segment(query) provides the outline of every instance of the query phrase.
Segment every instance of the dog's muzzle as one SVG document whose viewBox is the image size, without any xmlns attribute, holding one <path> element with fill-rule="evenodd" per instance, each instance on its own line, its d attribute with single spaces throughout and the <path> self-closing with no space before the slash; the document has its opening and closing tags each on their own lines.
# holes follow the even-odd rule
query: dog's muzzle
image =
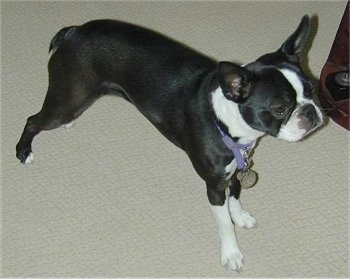
<svg viewBox="0 0 350 279">
<path fill-rule="evenodd" d="M 298 127 L 308 132 L 318 127 L 323 123 L 322 116 L 320 116 L 317 112 L 315 106 L 312 104 L 307 104 L 300 108 Z"/>
</svg>

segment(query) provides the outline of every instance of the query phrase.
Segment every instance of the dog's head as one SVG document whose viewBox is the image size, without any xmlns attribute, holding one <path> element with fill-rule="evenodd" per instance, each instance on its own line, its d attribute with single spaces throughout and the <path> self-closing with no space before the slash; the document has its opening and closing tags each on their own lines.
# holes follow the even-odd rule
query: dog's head
<svg viewBox="0 0 350 279">
<path fill-rule="evenodd" d="M 301 60 L 309 34 L 310 21 L 308 16 L 304 16 L 295 32 L 288 38 L 276 52 L 271 53 L 264 55 L 248 65 L 240 66 L 227 62 L 220 62 L 218 66 L 218 73 L 220 86 L 223 94 L 228 100 L 237 104 L 240 114 L 244 122 L 254 130 L 268 134 L 277 138 L 289 141 L 298 141 L 323 124 L 323 117 L 319 107 L 315 104 L 313 99 L 315 91 L 315 82 L 313 78 L 307 75 L 301 66 Z"/>
</svg>

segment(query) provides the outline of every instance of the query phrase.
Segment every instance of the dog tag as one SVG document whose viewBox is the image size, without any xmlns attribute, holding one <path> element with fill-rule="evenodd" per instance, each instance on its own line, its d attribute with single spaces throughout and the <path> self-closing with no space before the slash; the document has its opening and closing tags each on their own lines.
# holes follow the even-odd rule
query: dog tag
<svg viewBox="0 0 350 279">
<path fill-rule="evenodd" d="M 236 176 L 237 178 L 240 182 L 242 188 L 247 189 L 251 188 L 256 184 L 258 176 L 256 172 L 250 169 L 249 169 L 245 171 L 239 171 Z"/>
</svg>

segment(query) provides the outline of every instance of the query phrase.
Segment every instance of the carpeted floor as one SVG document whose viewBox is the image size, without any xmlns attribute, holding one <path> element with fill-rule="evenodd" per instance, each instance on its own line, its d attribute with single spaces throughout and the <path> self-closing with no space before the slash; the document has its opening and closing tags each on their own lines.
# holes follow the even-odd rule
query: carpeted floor
<svg viewBox="0 0 350 279">
<path fill-rule="evenodd" d="M 15 157 L 15 147 L 27 118 L 40 110 L 47 88 L 47 67 L 49 42 L 55 33 L 64 26 L 81 24 L 91 19 L 104 18 L 121 19 L 155 29 L 217 59 L 246 63 L 265 53 L 273 51 L 293 32 L 304 14 L 318 14 L 318 29 L 309 56 L 310 70 L 318 77 L 328 54 L 347 1 L 310 2 L 284 1 L 239 2 L 227 1 L 172 2 L 168 1 L 121 2 L 103 1 L 89 2 L 1 1 L 1 57 L 2 61 L 1 124 L 1 208 L 2 212 L 1 237 L 2 277 L 283 277 L 349 277 L 349 238 L 349 132 L 331 122 L 319 132 L 299 143 L 287 143 L 268 137 L 263 138 L 255 152 L 255 169 L 260 173 L 260 182 L 256 187 L 242 192 L 242 205 L 255 216 L 259 227 L 250 231 L 237 229 L 239 242 L 246 259 L 244 273 L 239 275 L 227 271 L 220 265 L 219 254 L 220 250 L 216 227 L 206 196 L 205 185 L 195 173 L 186 155 L 161 136 L 130 104 L 118 98 L 106 97 L 96 102 L 76 123 L 75 127 L 69 130 L 61 129 L 43 133 L 36 137 L 33 146 L 36 161 L 30 166 L 22 166 Z"/>
</svg>

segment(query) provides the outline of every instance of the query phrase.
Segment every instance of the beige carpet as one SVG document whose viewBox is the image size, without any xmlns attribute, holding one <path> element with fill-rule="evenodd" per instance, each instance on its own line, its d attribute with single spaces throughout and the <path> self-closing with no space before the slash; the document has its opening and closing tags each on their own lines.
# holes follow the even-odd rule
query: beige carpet
<svg viewBox="0 0 350 279">
<path fill-rule="evenodd" d="M 70 130 L 60 129 L 40 134 L 33 143 L 35 162 L 29 166 L 22 166 L 15 157 L 15 147 L 23 128 L 27 117 L 37 112 L 41 107 L 47 86 L 47 66 L 49 41 L 60 28 L 98 18 L 122 19 L 156 29 L 218 59 L 246 63 L 265 53 L 275 50 L 294 30 L 305 13 L 319 15 L 319 27 L 309 56 L 311 71 L 318 77 L 327 57 L 345 7 L 346 1 L 278 2 L 168 2 L 72 2 L 49 3 L 44 1 L 10 2 L 1 1 L 2 28 L 1 47 L 2 61 L 1 124 L 2 248 L 2 276 L 15 277 L 297 277 L 348 277 L 349 191 L 349 133 L 333 122 L 305 141 L 292 144 L 265 137 L 255 152 L 255 165 L 260 174 L 260 182 L 255 188 L 242 192 L 242 205 L 258 219 L 258 228 L 250 231 L 237 229 L 239 242 L 246 259 L 244 273 L 240 275 L 226 271 L 219 263 L 219 243 L 215 222 L 208 203 L 204 184 L 195 173 L 185 154 L 166 140 L 128 103 L 117 98 L 107 97 L 100 100 L 83 115 Z"/>
</svg>

